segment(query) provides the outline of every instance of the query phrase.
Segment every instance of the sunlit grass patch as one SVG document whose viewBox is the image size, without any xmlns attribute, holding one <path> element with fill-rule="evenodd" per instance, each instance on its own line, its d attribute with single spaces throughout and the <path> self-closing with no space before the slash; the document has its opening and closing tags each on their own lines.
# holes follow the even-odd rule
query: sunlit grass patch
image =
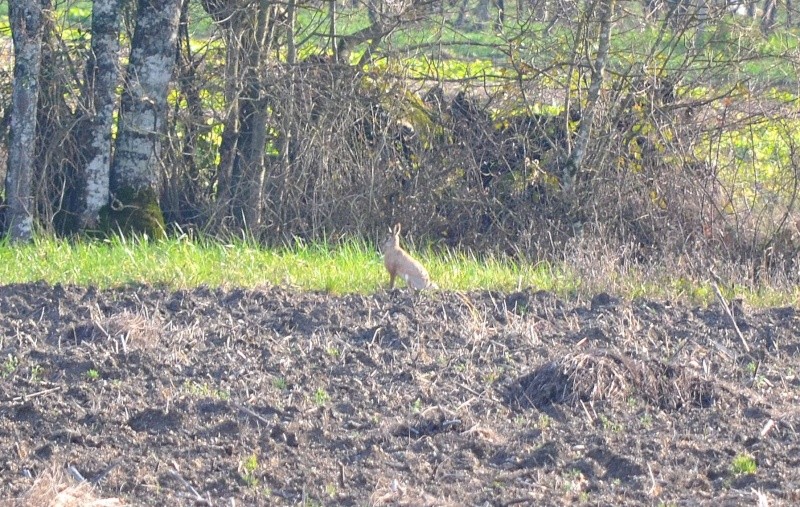
<svg viewBox="0 0 800 507">
<path fill-rule="evenodd" d="M 388 277 L 376 246 L 366 240 L 350 239 L 333 244 L 297 242 L 277 248 L 266 248 L 249 241 L 222 242 L 205 239 L 190 240 L 183 237 L 156 242 L 145 240 L 68 241 L 42 237 L 29 244 L 14 245 L 0 242 L 0 284 L 23 283 L 43 281 L 53 284 L 91 285 L 103 288 L 136 284 L 156 284 L 178 289 L 201 286 L 250 288 L 266 285 L 280 285 L 302 290 L 324 291 L 336 294 L 357 293 L 367 294 L 386 289 Z M 423 248 L 418 251 L 409 246 L 412 252 L 427 268 L 433 281 L 444 291 L 496 290 L 508 292 L 521 289 L 546 290 L 565 298 L 590 297 L 599 292 L 608 292 L 622 297 L 682 300 L 703 305 L 714 303 L 716 297 L 710 280 L 693 278 L 670 269 L 620 270 L 612 265 L 599 265 L 599 260 L 568 260 L 560 263 L 538 262 L 492 254 L 480 255 L 444 249 Z M 742 297 L 753 306 L 770 306 L 792 304 L 800 297 L 799 291 L 764 286 L 755 288 L 737 285 L 719 288 L 726 298 Z"/>
</svg>

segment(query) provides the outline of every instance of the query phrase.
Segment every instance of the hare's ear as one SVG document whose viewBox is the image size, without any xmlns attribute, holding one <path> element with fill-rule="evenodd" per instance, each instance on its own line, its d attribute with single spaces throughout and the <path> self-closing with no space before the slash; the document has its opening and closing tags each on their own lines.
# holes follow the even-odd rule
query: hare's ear
<svg viewBox="0 0 800 507">
<path fill-rule="evenodd" d="M 395 236 L 398 236 L 400 232 L 401 228 L 401 224 L 399 223 L 397 223 L 394 227 L 392 231 Z"/>
</svg>

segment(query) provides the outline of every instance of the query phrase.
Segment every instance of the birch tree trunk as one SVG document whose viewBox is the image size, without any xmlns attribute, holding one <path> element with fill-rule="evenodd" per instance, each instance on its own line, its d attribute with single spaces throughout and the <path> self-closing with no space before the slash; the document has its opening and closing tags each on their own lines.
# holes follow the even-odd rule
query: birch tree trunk
<svg viewBox="0 0 800 507">
<path fill-rule="evenodd" d="M 83 153 L 86 164 L 84 171 L 85 177 L 85 205 L 81 213 L 81 228 L 91 228 L 97 225 L 101 208 L 109 203 L 109 181 L 111 154 L 111 134 L 116 97 L 115 89 L 118 81 L 120 6 L 120 0 L 93 0 L 91 49 L 86 66 L 85 105 L 90 116 L 88 128 L 84 136 Z"/>
<path fill-rule="evenodd" d="M 575 181 L 582 168 L 590 138 L 593 119 L 604 78 L 604 71 L 608 58 L 610 46 L 610 39 L 615 0 L 599 0 L 600 22 L 597 52 L 591 68 L 591 80 L 588 91 L 587 102 L 582 114 L 580 123 L 573 148 L 568 159 L 565 163 L 562 172 L 562 184 L 565 191 L 569 192 L 573 190 Z"/>
<path fill-rule="evenodd" d="M 132 41 L 130 58 L 126 73 L 115 152 L 110 174 L 110 201 L 106 216 L 101 216 L 102 227 L 108 231 L 143 233 L 151 237 L 164 237 L 163 215 L 158 202 L 158 173 L 167 94 L 175 63 L 178 21 L 180 16 L 181 0 L 139 0 L 136 25 Z"/>
<path fill-rule="evenodd" d="M 32 179 L 36 129 L 36 115 L 39 90 L 39 82 L 43 29 L 43 11 L 49 7 L 49 0 L 9 0 L 9 15 L 14 46 L 14 82 L 12 94 L 12 108 L 7 171 L 5 185 L 7 208 L 5 220 L 5 229 L 11 241 L 27 241 L 33 238 L 34 199 L 32 193 Z"/>
</svg>

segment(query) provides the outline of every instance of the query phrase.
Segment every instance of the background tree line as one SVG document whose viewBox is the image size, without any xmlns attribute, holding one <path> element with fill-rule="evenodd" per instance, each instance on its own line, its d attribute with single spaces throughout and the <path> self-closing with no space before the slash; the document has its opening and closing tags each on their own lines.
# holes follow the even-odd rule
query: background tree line
<svg viewBox="0 0 800 507">
<path fill-rule="evenodd" d="M 158 238 L 175 229 L 224 237 L 245 235 L 267 243 L 373 236 L 398 220 L 418 238 L 449 246 L 552 260 L 582 249 L 628 264 L 678 258 L 702 270 L 711 262 L 734 261 L 756 279 L 765 273 L 796 274 L 798 162 L 798 11 L 792 0 L 735 3 L 713 0 L 623 2 L 619 0 L 455 0 L 286 0 L 97 0 L 93 1 L 9 0 L 0 81 L 3 90 L 0 158 L 6 159 L 2 210 L 5 235 L 26 241 L 39 230 L 62 235 L 136 232 Z"/>
</svg>

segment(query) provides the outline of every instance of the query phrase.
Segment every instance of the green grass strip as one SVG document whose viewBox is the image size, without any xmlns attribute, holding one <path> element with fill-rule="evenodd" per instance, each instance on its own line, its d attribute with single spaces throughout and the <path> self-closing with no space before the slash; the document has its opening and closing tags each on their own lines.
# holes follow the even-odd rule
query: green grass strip
<svg viewBox="0 0 800 507">
<path fill-rule="evenodd" d="M 178 239 L 156 242 L 137 240 L 80 241 L 76 242 L 40 238 L 29 244 L 16 245 L 0 244 L 0 284 L 44 281 L 53 284 L 93 285 L 102 288 L 132 284 L 163 284 L 173 288 L 189 288 L 201 285 L 229 287 L 252 287 L 265 284 L 280 285 L 336 293 L 369 293 L 380 289 L 389 282 L 377 248 L 362 241 L 352 240 L 337 245 L 297 243 L 288 247 L 265 250 L 243 240 L 227 244 L 210 241 L 191 241 Z M 530 286 L 562 292 L 566 288 L 573 289 L 575 284 L 565 283 L 566 275 L 555 272 L 545 265 L 534 266 L 493 259 L 480 260 L 460 254 L 437 255 L 430 251 L 419 256 L 441 288 L 452 290 L 466 290 L 484 288 L 507 290 Z"/>
<path fill-rule="evenodd" d="M 142 240 L 70 241 L 46 238 L 40 238 L 29 244 L 12 245 L 6 242 L 0 243 L 0 285 L 44 281 L 53 284 L 92 286 L 104 288 L 138 284 L 164 285 L 176 289 L 187 289 L 202 285 L 213 287 L 251 287 L 277 285 L 336 294 L 355 293 L 369 294 L 384 289 L 389 279 L 375 246 L 362 240 L 348 240 L 335 245 L 299 242 L 282 248 L 265 249 L 247 241 L 223 242 L 177 238 L 157 242 Z M 429 249 L 415 254 L 429 270 L 431 277 L 442 290 L 457 291 L 484 290 L 512 291 L 527 288 L 550 291 L 562 297 L 589 297 L 602 291 L 630 298 L 638 297 L 679 300 L 702 304 L 712 303 L 715 297 L 710 282 L 692 280 L 667 272 L 658 274 L 629 272 L 622 274 L 594 276 L 585 268 L 581 273 L 566 264 L 533 263 L 491 256 L 483 257 L 457 252 L 435 252 Z M 796 304 L 800 297 L 799 289 L 783 290 L 767 287 L 755 289 L 737 286 L 721 288 L 727 298 L 742 297 L 751 305 L 760 307 Z"/>
</svg>

